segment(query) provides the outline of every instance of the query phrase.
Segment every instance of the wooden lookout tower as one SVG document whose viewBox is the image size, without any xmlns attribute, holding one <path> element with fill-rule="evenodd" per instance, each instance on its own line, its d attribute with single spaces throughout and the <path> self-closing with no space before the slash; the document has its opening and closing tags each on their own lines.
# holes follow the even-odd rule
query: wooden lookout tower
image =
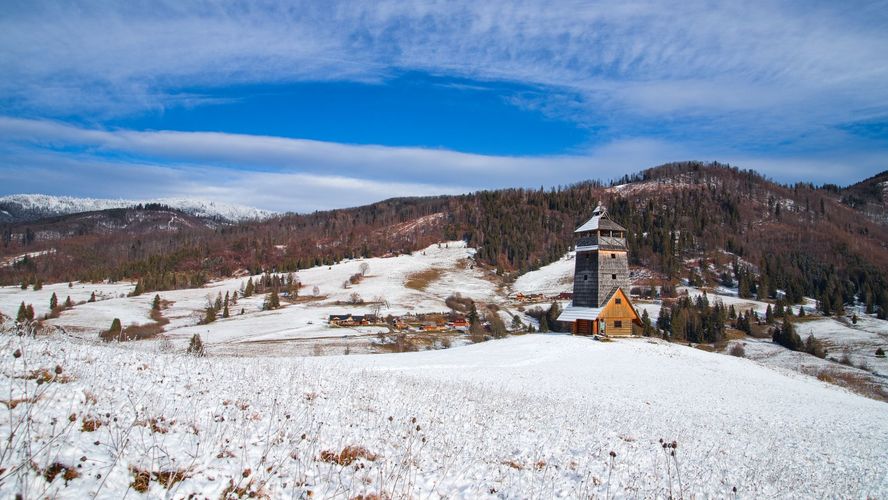
<svg viewBox="0 0 888 500">
<path fill-rule="evenodd" d="M 628 296 L 629 276 L 626 237 L 626 229 L 612 220 L 604 207 L 599 203 L 593 213 L 593 217 L 575 231 L 577 240 L 576 247 L 573 301 L 561 314 L 557 320 L 573 323 L 572 333 L 582 335 L 626 336 L 632 334 L 632 323 L 640 324 L 640 319 Z"/>
</svg>

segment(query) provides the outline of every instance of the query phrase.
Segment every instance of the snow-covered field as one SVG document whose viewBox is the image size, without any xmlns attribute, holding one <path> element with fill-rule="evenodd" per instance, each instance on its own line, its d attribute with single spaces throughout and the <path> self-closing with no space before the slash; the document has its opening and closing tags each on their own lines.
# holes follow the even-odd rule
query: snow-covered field
<svg viewBox="0 0 888 500">
<path fill-rule="evenodd" d="M 380 328 L 329 328 L 326 318 L 334 314 L 369 314 L 373 308 L 371 302 L 381 298 L 388 305 L 380 311 L 382 315 L 393 314 L 443 312 L 448 310 L 444 299 L 455 293 L 486 303 L 495 303 L 507 307 L 504 292 L 499 289 L 495 275 L 474 265 L 474 250 L 458 241 L 436 244 L 412 254 L 393 257 L 349 260 L 330 266 L 320 266 L 295 273 L 302 285 L 299 294 L 304 300 L 273 311 L 262 311 L 264 294 L 240 299 L 237 305 L 230 308 L 231 317 L 205 325 L 199 325 L 208 303 L 219 295 L 241 293 L 249 277 L 220 280 L 201 288 L 160 292 L 161 299 L 171 302 L 162 315 L 171 322 L 164 329 L 164 335 L 178 345 L 184 345 L 193 334 L 200 334 L 205 344 L 225 346 L 218 352 L 237 353 L 241 347 L 251 353 L 255 352 L 259 342 L 361 337 L 369 337 L 379 332 Z M 45 323 L 63 328 L 67 333 L 91 339 L 109 328 L 114 318 L 119 318 L 124 326 L 148 324 L 153 292 L 130 298 L 134 283 L 88 284 L 74 283 L 70 289 L 67 284 L 45 285 L 41 291 L 22 290 L 18 287 L 0 287 L 0 312 L 14 318 L 21 302 L 33 304 L 38 317 L 49 312 L 50 297 L 55 291 L 61 304 L 69 294 L 75 303 L 88 300 L 92 292 L 96 292 L 97 302 L 78 305 Z M 437 272 L 424 287 L 410 288 L 404 285 L 413 275 L 431 270 Z M 359 283 L 342 286 L 353 275 L 359 272 L 366 263 L 367 274 Z M 354 305 L 348 303 L 355 292 L 367 303 Z M 300 353 L 311 354 L 313 347 L 306 344 Z M 269 349 L 280 350 L 280 344 L 268 344 Z M 319 293 L 314 297 L 315 286 Z"/>
<path fill-rule="evenodd" d="M 302 358 L 195 358 L 185 355 L 134 350 L 57 335 L 48 338 L 0 337 L 0 393 L 7 402 L 0 431 L 0 495 L 5 497 L 138 498 L 142 496 L 223 498 L 230 493 L 260 493 L 272 498 L 351 498 L 381 493 L 392 498 L 733 497 L 751 498 L 800 497 L 885 497 L 888 491 L 888 406 L 801 375 L 767 368 L 751 361 L 643 339 L 604 343 L 585 338 L 555 335 L 528 335 L 446 350 L 404 354 Z M 24 378 L 35 369 L 58 367 L 65 380 L 39 384 Z"/>
<path fill-rule="evenodd" d="M 541 293 L 547 295 L 556 295 L 561 292 L 572 291 L 573 278 L 575 263 L 575 252 L 570 252 L 557 261 L 522 275 L 515 281 L 512 287 L 514 291 L 527 294 L 534 293 Z"/>
</svg>

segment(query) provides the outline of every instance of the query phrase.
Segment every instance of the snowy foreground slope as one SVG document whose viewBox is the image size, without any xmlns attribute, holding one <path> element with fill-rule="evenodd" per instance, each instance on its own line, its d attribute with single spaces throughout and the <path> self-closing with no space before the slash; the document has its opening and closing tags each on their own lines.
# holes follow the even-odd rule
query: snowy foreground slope
<svg viewBox="0 0 888 500">
<path fill-rule="evenodd" d="M 262 493 L 274 498 L 300 498 L 310 491 L 317 498 L 348 498 L 381 492 L 392 497 L 504 497 L 508 498 L 713 496 L 753 498 L 794 497 L 885 497 L 888 490 L 888 406 L 794 373 L 771 370 L 751 361 L 643 339 L 604 343 L 571 336 L 529 335 L 445 350 L 405 354 L 303 358 L 202 358 L 100 345 L 62 336 L 34 339 L 11 336 L 0 337 L 1 392 L 6 400 L 0 434 L 0 462 L 0 496 L 138 498 L 142 494 L 183 498 L 193 493 L 215 499 L 230 494 Z M 19 378 L 46 367 L 48 384 Z M 674 458 L 660 442 L 677 443 Z M 62 374 L 50 376 L 57 364 Z"/>
</svg>

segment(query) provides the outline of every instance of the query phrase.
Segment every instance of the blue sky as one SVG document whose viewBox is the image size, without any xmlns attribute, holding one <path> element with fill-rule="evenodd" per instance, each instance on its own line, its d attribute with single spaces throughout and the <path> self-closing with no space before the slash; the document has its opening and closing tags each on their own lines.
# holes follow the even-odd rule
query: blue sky
<svg viewBox="0 0 888 500">
<path fill-rule="evenodd" d="M 607 180 L 672 160 L 716 160 L 759 171 L 779 181 L 849 184 L 888 168 L 888 2 L 665 2 L 640 1 L 464 2 L 281 2 L 270 0 L 258 2 L 8 2 L 0 24 L 0 164 L 0 194 L 35 192 L 80 196 L 134 198 L 185 196 L 246 204 L 279 211 L 306 211 L 355 205 L 395 196 L 459 193 L 488 188 L 567 184 L 591 178 Z"/>
</svg>

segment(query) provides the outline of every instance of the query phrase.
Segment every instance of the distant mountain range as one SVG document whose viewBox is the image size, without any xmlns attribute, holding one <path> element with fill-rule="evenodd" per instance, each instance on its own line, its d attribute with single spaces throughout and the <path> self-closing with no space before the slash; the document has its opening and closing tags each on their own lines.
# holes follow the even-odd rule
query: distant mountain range
<svg viewBox="0 0 888 500">
<path fill-rule="evenodd" d="M 205 200 L 180 198 L 165 198 L 146 200 L 103 199 L 56 196 L 37 194 L 18 194 L 0 197 L 0 223 L 13 223 L 33 221 L 49 217 L 112 209 L 131 208 L 148 205 L 159 205 L 180 211 L 191 216 L 232 223 L 255 220 L 263 220 L 275 214 L 272 212 L 251 207 Z"/>
</svg>

